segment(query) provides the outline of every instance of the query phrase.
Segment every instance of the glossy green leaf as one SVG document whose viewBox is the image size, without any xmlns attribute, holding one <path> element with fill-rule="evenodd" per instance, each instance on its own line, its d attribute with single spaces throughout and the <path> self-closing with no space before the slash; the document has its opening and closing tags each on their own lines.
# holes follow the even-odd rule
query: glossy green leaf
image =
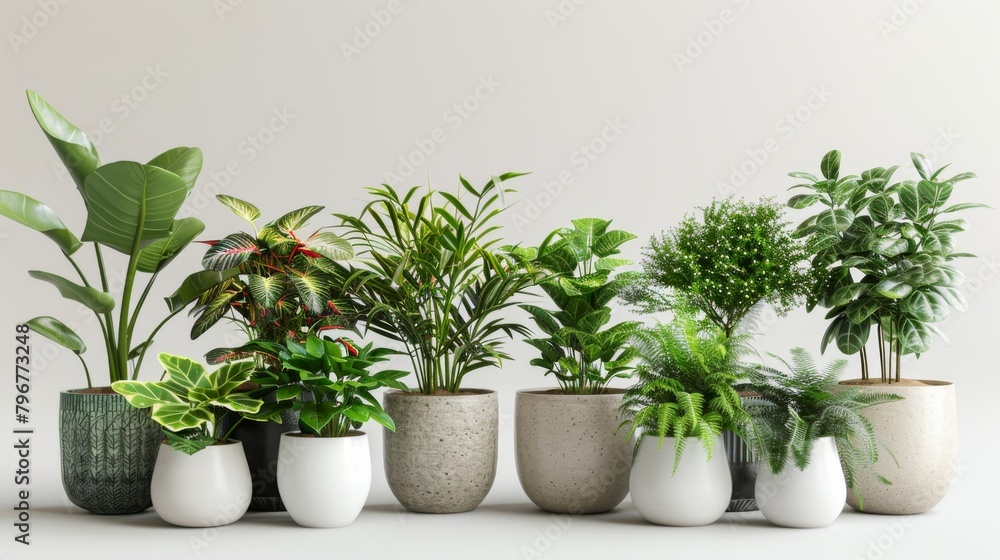
<svg viewBox="0 0 1000 560">
<path fill-rule="evenodd" d="M 212 422 L 215 418 L 211 412 L 203 408 L 193 408 L 185 403 L 171 404 L 154 405 L 152 413 L 152 419 L 170 431 L 175 432 L 197 428 L 208 422 Z"/>
<path fill-rule="evenodd" d="M 186 183 L 179 176 L 158 167 L 124 161 L 107 164 L 97 169 L 87 177 L 84 194 L 88 209 L 88 219 L 82 240 L 100 243 L 125 254 L 131 254 L 135 245 L 143 247 L 156 240 L 169 236 L 175 217 L 187 195 Z"/>
<path fill-rule="evenodd" d="M 824 211 L 817 215 L 817 226 L 826 231 L 833 233 L 839 233 L 848 229 L 855 219 L 855 215 L 849 209 L 843 208 L 836 208 Z"/>
<path fill-rule="evenodd" d="M 56 287 L 64 298 L 75 301 L 100 314 L 112 311 L 116 304 L 115 300 L 111 295 L 99 290 L 90 287 L 79 285 L 60 276 L 40 271 L 31 270 L 28 274 L 33 278 L 46 282 Z"/>
<path fill-rule="evenodd" d="M 638 237 L 630 233 L 619 230 L 613 230 L 605 233 L 596 238 L 593 244 L 593 253 L 599 257 L 608 257 L 619 253 L 618 248 L 625 243 Z"/>
<path fill-rule="evenodd" d="M 892 299 L 898 299 L 903 298 L 910 294 L 913 290 L 912 286 L 892 278 L 887 278 L 875 285 L 874 290 L 883 296 Z"/>
<path fill-rule="evenodd" d="M 36 120 L 82 194 L 85 188 L 85 179 L 100 166 L 100 159 L 96 149 L 85 133 L 67 120 L 38 94 L 28 89 L 27 94 L 29 105 Z"/>
<path fill-rule="evenodd" d="M 117 381 L 112 384 L 112 389 L 117 393 L 121 395 L 127 400 L 129 404 L 137 408 L 149 408 L 159 404 L 177 404 L 182 402 L 177 395 L 158 383 L 131 381 Z"/>
<path fill-rule="evenodd" d="M 215 196 L 219 201 L 233 211 L 238 216 L 252 224 L 261 217 L 261 211 L 255 205 L 240 199 L 227 195 L 219 195 Z"/>
<path fill-rule="evenodd" d="M 824 155 L 821 161 L 821 171 L 824 177 L 829 180 L 834 180 L 839 177 L 839 173 L 841 161 L 841 153 L 837 150 L 833 150 Z"/>
<path fill-rule="evenodd" d="M 319 232 L 307 239 L 304 243 L 306 249 L 313 251 L 331 260 L 338 261 L 351 259 L 354 255 L 354 251 L 351 243 L 339 236 L 331 232 Z"/>
<path fill-rule="evenodd" d="M 921 178 L 926 180 L 930 178 L 932 174 L 932 169 L 930 164 L 924 155 L 915 152 L 911 152 L 911 160 L 914 166 Z"/>
<path fill-rule="evenodd" d="M 256 275 L 248 275 L 248 284 L 251 294 L 258 304 L 266 308 L 273 308 L 277 301 L 284 294 L 285 285 L 283 276 L 271 276 L 267 277 Z"/>
<path fill-rule="evenodd" d="M 138 257 L 138 268 L 139 272 L 152 273 L 159 272 L 168 265 L 204 231 L 205 225 L 199 219 L 192 217 L 188 217 L 178 220 L 174 220 L 170 233 L 167 237 L 154 241 L 141 250 Z"/>
<path fill-rule="evenodd" d="M 946 317 L 948 312 L 945 300 L 937 293 L 931 289 L 926 288 L 915 291 L 905 298 L 900 301 L 900 310 L 919 321 L 928 322 L 940 321 Z"/>
<path fill-rule="evenodd" d="M 188 192 L 193 189 L 203 167 L 203 154 L 199 148 L 177 147 L 163 153 L 151 160 L 148 164 L 174 173 L 184 181 Z"/>
<path fill-rule="evenodd" d="M 288 213 L 276 220 L 273 224 L 280 232 L 287 234 L 304 226 L 311 217 L 323 210 L 323 206 L 308 206 Z"/>
<path fill-rule="evenodd" d="M 25 322 L 31 330 L 68 349 L 79 355 L 86 351 L 86 346 L 84 342 L 73 330 L 57 319 L 47 316 L 40 316 Z"/>
<path fill-rule="evenodd" d="M 199 271 L 188 276 L 171 296 L 165 298 L 170 311 L 175 312 L 181 310 L 211 288 L 240 274 L 239 270 L 234 268 L 222 271 L 208 270 Z"/>
<path fill-rule="evenodd" d="M 0 190 L 0 214 L 43 234 L 55 242 L 64 253 L 72 255 L 83 245 L 72 232 L 71 233 L 51 208 L 26 195 L 12 191 Z"/>
<path fill-rule="evenodd" d="M 260 252 L 256 239 L 247 233 L 239 232 L 227 236 L 210 247 L 202 259 L 203 268 L 214 270 L 223 270 L 235 268 L 247 262 L 256 254 Z"/>
</svg>

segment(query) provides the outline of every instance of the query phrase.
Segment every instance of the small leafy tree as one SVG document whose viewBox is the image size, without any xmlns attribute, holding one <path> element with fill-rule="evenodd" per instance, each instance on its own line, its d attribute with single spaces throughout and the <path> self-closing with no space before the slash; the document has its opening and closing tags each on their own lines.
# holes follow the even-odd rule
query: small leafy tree
<svg viewBox="0 0 1000 560">
<path fill-rule="evenodd" d="M 635 384 L 626 391 L 622 406 L 624 421 L 621 427 L 628 426 L 629 438 L 640 429 L 643 436 L 659 436 L 660 444 L 667 435 L 675 438 L 675 472 L 686 446 L 686 438 L 695 437 L 700 439 L 710 459 L 714 451 L 716 437 L 725 429 L 742 433 L 748 419 L 734 385 L 746 375 L 747 369 L 741 359 L 750 352 L 746 333 L 727 336 L 721 328 L 695 319 L 689 311 L 678 311 L 670 323 L 660 324 L 640 330 L 632 342 L 641 363 L 635 369 Z"/>
<path fill-rule="evenodd" d="M 978 203 L 948 203 L 957 183 L 975 177 L 973 173 L 960 173 L 946 179 L 941 174 L 946 166 L 934 171 L 924 156 L 912 152 L 911 160 L 920 180 L 891 181 L 898 167 L 875 167 L 858 175 L 840 176 L 841 153 L 835 150 L 826 154 L 821 161 L 822 179 L 807 173 L 789 174 L 808 182 L 794 186 L 811 192 L 792 196 L 787 205 L 799 209 L 820 205 L 822 210 L 801 222 L 794 235 L 808 240 L 814 283 L 806 305 L 809 311 L 817 306 L 829 309 L 827 317 L 831 322 L 822 339 L 822 351 L 832 342 L 845 354 L 860 354 L 862 379 L 870 378 L 867 346 L 872 330 L 877 330 L 878 360 L 883 383 L 901 380 L 901 356 L 929 351 L 934 333 L 948 341 L 935 324 L 947 318 L 950 307 L 965 311 L 968 302 L 957 288 L 964 282 L 964 276 L 950 262 L 970 254 L 956 251 L 956 234 L 969 228 L 966 220 L 954 217 L 957 212 L 986 206 Z"/>
<path fill-rule="evenodd" d="M 362 249 L 360 267 L 352 267 L 343 283 L 347 295 L 356 301 L 368 329 L 405 345 L 421 393 L 427 394 L 439 392 L 457 393 L 465 376 L 481 368 L 498 366 L 501 360 L 510 358 L 502 349 L 504 337 L 531 334 L 524 325 L 498 317 L 499 312 L 517 303 L 515 298 L 525 292 L 536 279 L 522 258 L 500 248 L 495 219 L 505 209 L 503 198 L 509 190 L 502 183 L 520 175 L 508 172 L 490 181 L 480 190 L 461 177 L 462 192 L 454 194 L 416 186 L 401 194 L 388 185 L 368 189 L 374 199 L 365 206 L 359 216 L 338 215 L 350 241 Z M 463 194 L 472 195 L 463 201 Z"/>
<path fill-rule="evenodd" d="M 278 403 L 293 406 L 299 413 L 299 423 L 303 433 L 324 437 L 342 437 L 371 419 L 390 430 L 396 430 L 393 421 L 384 411 L 372 392 L 379 388 L 407 389 L 399 380 L 408 372 L 397 370 L 383 370 L 373 374 L 369 370 L 372 366 L 388 360 L 393 351 L 385 348 L 374 348 L 372 343 L 360 348 L 344 337 L 332 341 L 310 334 L 303 345 L 291 338 L 279 352 L 283 367 L 279 370 L 259 370 L 253 378 L 264 389 L 273 390 Z M 273 409 L 261 409 L 264 414 L 273 414 Z"/>
<path fill-rule="evenodd" d="M 601 330 L 610 322 L 612 311 L 609 304 L 623 287 L 624 281 L 616 278 L 615 270 L 632 262 L 618 257 L 620 246 L 637 236 L 620 230 L 608 230 L 611 221 L 594 218 L 572 220 L 573 227 L 559 229 L 551 233 L 538 248 L 519 249 L 518 254 L 555 273 L 539 284 L 557 308 L 553 311 L 533 305 L 521 305 L 532 317 L 539 329 L 548 336 L 544 338 L 530 338 L 525 340 L 542 353 L 530 363 L 554 375 L 563 391 L 575 394 L 601 394 L 614 377 L 628 377 L 635 352 L 628 344 L 630 337 L 639 326 L 640 322 L 622 322 Z"/>
<path fill-rule="evenodd" d="M 229 432 L 223 434 L 222 426 L 217 420 L 224 409 L 246 415 L 257 413 L 264 402 L 245 393 L 237 392 L 238 388 L 246 383 L 255 364 L 248 361 L 227 364 L 210 373 L 202 365 L 188 358 L 166 354 L 159 354 L 159 361 L 165 372 L 162 380 L 157 382 L 117 381 L 111 385 L 114 390 L 125 397 L 129 404 L 139 409 L 152 408 L 152 419 L 161 425 L 168 444 L 175 449 L 190 455 L 217 443 L 225 443 Z M 238 423 L 231 424 L 230 432 Z"/>
<path fill-rule="evenodd" d="M 866 391 L 853 387 L 838 387 L 838 379 L 847 366 L 847 360 L 836 360 L 820 370 L 811 356 L 802 347 L 791 350 L 792 363 L 778 357 L 787 371 L 761 367 L 750 372 L 750 380 L 743 387 L 761 395 L 768 403 L 744 405 L 751 420 L 750 441 L 760 452 L 771 472 L 778 475 L 786 467 L 790 455 L 795 467 L 803 471 L 810 462 L 813 445 L 821 437 L 834 437 L 848 488 L 854 489 L 859 471 L 870 468 L 878 461 L 880 445 L 870 422 L 858 412 L 868 407 L 903 399 L 899 395 Z M 878 476 L 883 483 L 890 483 L 884 477 Z"/>
<path fill-rule="evenodd" d="M 730 198 L 715 201 L 701 209 L 701 219 L 689 214 L 675 227 L 652 239 L 644 252 L 643 273 L 629 275 L 630 285 L 622 292 L 622 299 L 647 314 L 672 309 L 679 295 L 730 336 L 760 303 L 770 304 L 780 316 L 798 304 L 807 289 L 808 277 L 802 265 L 807 256 L 802 242 L 791 237 L 781 206 L 769 199 L 751 202 Z"/>
</svg>

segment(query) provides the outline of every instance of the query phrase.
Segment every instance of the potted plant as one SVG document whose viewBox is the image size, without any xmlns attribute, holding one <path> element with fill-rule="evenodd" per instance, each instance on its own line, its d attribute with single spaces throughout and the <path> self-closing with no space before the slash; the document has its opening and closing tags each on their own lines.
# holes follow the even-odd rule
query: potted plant
<svg viewBox="0 0 1000 560">
<path fill-rule="evenodd" d="M 696 320 L 691 311 L 676 308 L 672 322 L 641 329 L 632 340 L 640 361 L 635 370 L 635 384 L 626 391 L 622 406 L 629 437 L 640 432 L 630 479 L 632 502 L 643 518 L 652 523 L 676 526 L 695 526 L 713 523 L 726 511 L 732 492 L 732 481 L 722 446 L 722 430 L 741 431 L 746 422 L 746 415 L 734 385 L 744 376 L 745 368 L 739 359 L 748 352 L 746 333 L 727 336 L 722 329 L 710 323 Z"/>
<path fill-rule="evenodd" d="M 179 147 L 165 152 L 145 164 L 125 160 L 101 165 L 97 151 L 86 135 L 62 116 L 38 94 L 28 90 L 28 103 L 37 121 L 76 184 L 87 212 L 85 229 L 79 239 L 48 206 L 27 195 L 11 191 L 0 191 L 0 214 L 45 235 L 54 242 L 79 279 L 75 281 L 50 272 L 28 271 L 31 276 L 54 286 L 62 296 L 92 313 L 87 322 L 101 333 L 107 361 L 107 385 L 95 387 L 84 354 L 87 346 L 76 330 L 58 319 L 42 315 L 27 322 L 33 331 L 72 351 L 80 359 L 88 381 L 85 389 L 63 391 L 60 396 L 60 442 L 63 486 L 69 499 L 78 506 L 97 514 L 122 514 L 140 512 L 150 507 L 150 479 L 159 443 L 159 430 L 147 413 L 133 409 L 108 386 L 114 381 L 136 379 L 151 343 L 161 327 L 204 289 L 229 273 L 215 272 L 191 275 L 173 295 L 169 314 L 146 336 L 135 327 L 150 318 L 141 311 L 158 275 L 205 227 L 197 218 L 174 219 L 195 183 L 202 166 L 202 153 L 196 148 Z M 119 253 L 127 259 L 124 269 L 112 268 L 109 253 Z M 88 243 L 92 248 L 93 265 L 83 262 L 81 249 Z M 121 287 L 113 287 L 114 279 L 120 279 Z"/>
<path fill-rule="evenodd" d="M 808 528 L 828 526 L 839 516 L 844 506 L 847 488 L 855 488 L 861 472 L 869 472 L 880 456 L 880 446 L 874 428 L 860 413 L 862 409 L 902 399 L 896 394 L 861 391 L 858 387 L 838 388 L 837 381 L 847 365 L 847 360 L 837 360 L 820 370 L 810 355 L 801 347 L 791 350 L 792 363 L 779 358 L 787 371 L 761 367 L 754 369 L 746 386 L 765 398 L 767 402 L 745 405 L 751 420 L 751 440 L 762 456 L 766 469 L 758 475 L 756 493 L 761 513 L 773 524 L 786 527 Z M 889 484 L 888 479 L 875 475 L 884 484 Z"/>
<path fill-rule="evenodd" d="M 117 381 L 111 386 L 135 408 L 151 410 L 151 418 L 162 426 L 164 436 L 153 472 L 151 494 L 154 508 L 161 518 L 171 524 L 187 527 L 214 527 L 233 523 L 243 516 L 250 503 L 252 484 L 242 444 L 229 438 L 217 420 L 222 409 L 248 415 L 259 412 L 263 402 L 245 393 L 235 392 L 248 378 L 255 365 L 249 361 L 227 364 L 210 373 L 200 364 L 184 357 L 160 354 L 159 361 L 165 372 L 161 382 Z"/>
<path fill-rule="evenodd" d="M 835 150 L 826 154 L 821 161 L 822 178 L 806 173 L 789 174 L 806 182 L 791 188 L 803 188 L 809 192 L 793 196 L 788 203 L 792 208 L 808 208 L 818 204 L 821 210 L 801 223 L 795 234 L 808 240 L 815 283 L 806 308 L 827 307 L 830 324 L 822 339 L 822 350 L 833 344 L 844 354 L 860 356 L 860 379 L 844 382 L 865 391 L 890 392 L 905 397 L 905 401 L 868 408 L 863 413 L 897 455 L 899 467 L 891 466 L 886 474 L 895 482 L 887 487 L 871 476 L 863 475 L 856 486 L 865 496 L 865 512 L 889 514 L 913 514 L 928 511 L 943 498 L 951 484 L 957 453 L 957 429 L 954 387 L 950 382 L 902 377 L 903 355 L 920 355 L 930 350 L 933 335 L 943 336 L 935 324 L 947 318 L 950 306 L 964 311 L 968 304 L 958 288 L 965 278 L 951 261 L 969 254 L 956 252 L 956 236 L 969 226 L 957 213 L 984 205 L 973 203 L 949 203 L 956 184 L 975 175 L 961 172 L 947 179 L 942 174 L 944 167 L 934 171 L 924 156 L 913 152 L 911 160 L 918 179 L 893 180 L 897 167 L 867 169 L 859 175 L 840 175 L 841 153 Z M 861 501 L 856 493 L 849 491 L 848 504 L 859 510 Z M 869 359 L 869 342 L 872 337 L 878 352 Z M 871 375 L 871 361 L 878 363 L 879 376 Z"/>
<path fill-rule="evenodd" d="M 782 206 L 767 198 L 752 202 L 729 198 L 715 201 L 700 210 L 700 216 L 689 214 L 676 226 L 653 238 L 644 252 L 642 273 L 628 273 L 630 281 L 622 295 L 625 302 L 633 305 L 642 313 L 655 313 L 671 309 L 677 295 L 730 336 L 737 332 L 754 332 L 765 305 L 769 306 L 777 317 L 783 316 L 800 302 L 810 286 L 804 265 L 807 255 L 803 242 L 792 237 L 788 222 L 784 219 Z M 753 493 L 758 465 L 758 460 L 751 447 L 734 432 L 725 430 L 723 438 L 733 480 L 733 494 L 728 511 L 752 511 L 757 509 Z M 745 391 L 741 396 L 746 403 L 759 401 L 758 396 Z"/>
<path fill-rule="evenodd" d="M 238 270 L 238 275 L 227 277 L 203 294 L 196 303 L 191 338 L 197 339 L 214 325 L 223 320 L 238 327 L 247 336 L 247 343 L 238 347 L 214 349 L 207 354 L 208 363 L 215 364 L 234 359 L 255 358 L 258 370 L 279 373 L 283 370 L 280 350 L 262 351 L 259 342 L 281 345 L 290 337 L 302 345 L 310 334 L 332 329 L 351 328 L 355 324 L 348 302 L 335 297 L 334 261 L 350 259 L 354 251 L 349 243 L 330 231 L 318 230 L 307 236 L 298 233 L 323 206 L 308 206 L 294 210 L 269 223 L 258 226 L 261 212 L 254 204 L 226 195 L 217 195 L 217 199 L 250 225 L 251 232 L 237 231 L 209 244 L 202 262 L 204 269 L 213 271 Z M 220 418 L 223 424 L 236 423 L 233 436 L 243 442 L 254 483 L 251 511 L 283 511 L 276 478 L 281 434 L 298 429 L 299 421 L 295 408 L 274 406 L 273 387 L 257 387 L 252 394 L 268 402 L 265 409 L 282 416 L 280 422 L 238 422 L 238 415 L 228 414 Z"/>
<path fill-rule="evenodd" d="M 519 175 L 508 172 L 477 190 L 462 177 L 461 182 L 466 196 L 416 187 L 402 194 L 387 185 L 368 189 L 375 198 L 364 207 L 359 217 L 339 215 L 355 247 L 363 248 L 363 262 L 350 270 L 344 284 L 346 292 L 358 301 L 367 329 L 400 342 L 411 362 L 417 385 L 417 391 L 387 390 L 383 407 L 395 421 L 397 430 L 384 432 L 385 469 L 390 489 L 405 508 L 418 512 L 451 513 L 473 510 L 488 494 L 496 473 L 499 413 L 496 392 L 462 387 L 467 374 L 483 368 L 497 366 L 508 357 L 502 349 L 503 337 L 530 334 L 526 326 L 497 317 L 498 313 L 516 303 L 514 298 L 525 291 L 535 279 L 520 258 L 498 248 L 495 219 L 503 210 L 503 197 L 508 189 L 501 183 Z"/>
<path fill-rule="evenodd" d="M 291 338 L 280 352 L 283 370 L 259 370 L 256 376 L 261 386 L 274 388 L 280 402 L 291 403 L 298 414 L 301 431 L 282 433 L 278 458 L 277 480 L 282 500 L 296 523 L 308 527 L 343 527 L 352 523 L 363 508 L 371 486 L 371 461 L 367 434 L 359 430 L 366 421 L 373 420 L 390 431 L 396 429 L 393 421 L 385 412 L 372 392 L 380 388 L 406 389 L 399 379 L 408 372 L 396 370 L 368 371 L 375 365 L 388 360 L 393 351 L 385 348 L 374 348 L 372 343 L 360 347 L 344 337 L 332 341 L 310 334 L 303 345 Z"/>
<path fill-rule="evenodd" d="M 616 278 L 615 269 L 632 263 L 617 256 L 620 246 L 636 237 L 631 233 L 608 229 L 610 222 L 600 218 L 573 219 L 571 228 L 561 228 L 551 233 L 538 248 L 520 249 L 519 254 L 554 273 L 539 284 L 556 308 L 552 310 L 532 305 L 522 305 L 545 336 L 525 340 L 541 353 L 530 362 L 556 378 L 559 388 L 518 390 L 515 403 L 517 473 L 523 490 L 534 503 L 548 512 L 581 514 L 606 512 L 619 505 L 628 493 L 628 481 L 634 443 L 617 435 L 623 391 L 608 386 L 614 379 L 628 376 L 635 353 L 627 343 L 640 322 L 621 322 L 606 328 L 612 317 L 611 303 L 624 284 Z"/>
</svg>

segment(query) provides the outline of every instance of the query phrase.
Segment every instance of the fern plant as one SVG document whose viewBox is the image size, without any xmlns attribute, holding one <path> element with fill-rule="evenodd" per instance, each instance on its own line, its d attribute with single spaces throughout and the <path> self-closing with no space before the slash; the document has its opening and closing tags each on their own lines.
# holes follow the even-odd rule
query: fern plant
<svg viewBox="0 0 1000 560">
<path fill-rule="evenodd" d="M 686 446 L 686 438 L 694 437 L 700 440 L 710 459 L 713 455 L 716 439 L 725 429 L 742 433 L 749 421 L 735 387 L 748 371 L 741 359 L 751 352 L 746 333 L 727 336 L 724 329 L 704 321 L 696 320 L 691 312 L 684 310 L 677 313 L 671 322 L 641 329 L 634 337 L 632 345 L 640 361 L 634 372 L 636 383 L 626 391 L 622 406 L 624 421 L 620 427 L 628 426 L 629 438 L 640 430 L 642 436 L 659 436 L 661 445 L 666 436 L 675 437 L 675 472 Z"/>
<path fill-rule="evenodd" d="M 602 394 L 612 379 L 629 376 L 635 354 L 628 344 L 629 339 L 641 323 L 633 321 L 622 322 L 603 329 L 611 320 L 612 310 L 609 304 L 625 284 L 615 276 L 615 269 L 632 263 L 618 256 L 620 246 L 637 236 L 620 230 L 609 230 L 610 221 L 596 218 L 572 220 L 573 228 L 561 228 L 553 232 L 536 248 L 518 249 L 518 253 L 555 273 L 539 284 L 557 309 L 551 310 L 533 305 L 521 305 L 532 317 L 539 329 L 547 336 L 525 339 L 542 354 L 531 360 L 530 364 L 545 369 L 545 375 L 554 374 L 563 392 L 574 394 Z"/>
<path fill-rule="evenodd" d="M 777 474 L 783 471 L 790 457 L 796 468 L 803 470 L 808 466 L 814 443 L 821 437 L 831 437 L 835 440 L 847 486 L 853 489 L 859 472 L 872 467 L 879 460 L 881 446 L 870 422 L 858 412 L 867 407 L 903 399 L 899 395 L 865 391 L 847 386 L 837 386 L 838 380 L 848 364 L 845 359 L 837 360 L 820 369 L 808 352 L 801 348 L 791 350 L 791 362 L 778 358 L 785 367 L 786 371 L 760 366 L 749 373 L 749 382 L 740 386 L 760 394 L 769 404 L 747 404 L 745 408 L 751 419 L 751 428 L 747 433 L 772 473 Z M 878 476 L 883 483 L 890 483 L 884 477 Z"/>
<path fill-rule="evenodd" d="M 350 302 L 338 296 L 339 261 L 353 258 L 353 249 L 350 243 L 333 232 L 320 230 L 303 237 L 298 232 L 310 218 L 322 210 L 322 206 L 307 206 L 288 213 L 274 221 L 258 227 L 257 221 L 262 214 L 257 207 L 245 201 L 225 195 L 218 195 L 217 199 L 250 225 L 253 233 L 241 231 L 233 233 L 220 240 L 207 242 L 210 246 L 203 259 L 203 267 L 208 270 L 238 270 L 239 274 L 224 280 L 202 295 L 192 313 L 197 317 L 191 333 L 194 340 L 225 317 L 245 331 L 250 342 L 239 347 L 214 349 L 207 354 L 208 361 L 213 364 L 253 357 L 257 358 L 259 368 L 281 370 L 282 364 L 278 351 L 269 351 L 266 343 L 282 345 L 288 338 L 303 345 L 310 334 L 317 334 L 327 330 L 354 327 L 355 317 Z"/>
</svg>

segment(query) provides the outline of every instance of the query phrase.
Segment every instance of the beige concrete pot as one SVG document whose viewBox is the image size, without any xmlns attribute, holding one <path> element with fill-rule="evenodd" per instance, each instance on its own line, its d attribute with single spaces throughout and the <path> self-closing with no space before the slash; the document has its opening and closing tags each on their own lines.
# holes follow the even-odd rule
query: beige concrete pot
<svg viewBox="0 0 1000 560">
<path fill-rule="evenodd" d="M 497 463 L 499 411 L 497 393 L 488 390 L 464 389 L 459 394 L 429 395 L 392 390 L 384 394 L 384 409 L 395 422 L 396 432 L 384 430 L 384 463 L 387 480 L 393 494 L 407 510 L 423 513 L 458 513 L 472 510 L 482 502 L 491 488 L 495 478 Z"/>
<path fill-rule="evenodd" d="M 606 512 L 620 504 L 628 494 L 634 439 L 626 439 L 624 431 L 615 433 L 621 421 L 619 411 L 624 391 L 613 389 L 602 395 L 576 395 L 556 393 L 549 389 L 529 389 L 516 392 L 515 432 L 517 473 L 522 487 L 530 499 L 543 510 L 558 513 L 585 514 Z"/>
<path fill-rule="evenodd" d="M 881 484 L 872 472 L 861 473 L 857 485 L 858 492 L 848 489 L 847 503 L 856 510 L 862 511 L 858 493 L 862 497 L 865 513 L 904 515 L 924 513 L 939 503 L 947 493 L 952 483 L 957 457 L 957 414 L 954 384 L 940 381 L 921 381 L 910 384 L 874 384 L 858 385 L 857 381 L 842 382 L 841 385 L 859 386 L 865 391 L 894 393 L 903 396 L 904 400 L 882 404 L 863 410 L 862 414 L 870 420 L 880 441 L 890 449 L 898 461 L 898 467 L 888 453 L 882 452 L 874 471 L 892 481 L 891 485 Z"/>
</svg>

